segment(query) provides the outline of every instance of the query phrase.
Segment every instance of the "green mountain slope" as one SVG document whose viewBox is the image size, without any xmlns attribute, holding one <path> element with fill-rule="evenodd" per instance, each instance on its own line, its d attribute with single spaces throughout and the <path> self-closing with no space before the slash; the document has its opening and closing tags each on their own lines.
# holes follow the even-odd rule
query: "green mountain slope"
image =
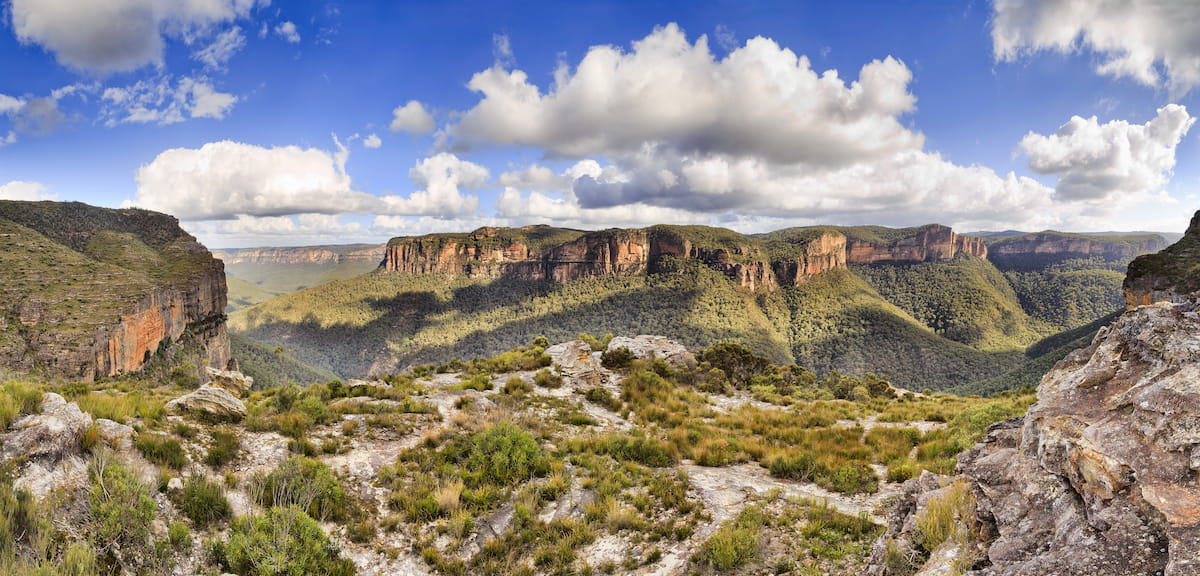
<svg viewBox="0 0 1200 576">
<path fill-rule="evenodd" d="M 770 319 L 788 315 L 779 298 L 761 303 L 755 294 L 742 290 L 718 273 L 690 262 L 679 262 L 675 273 L 621 277 L 609 276 L 564 283 L 474 279 L 436 275 L 369 274 L 286 295 L 230 315 L 231 328 L 267 345 L 283 345 L 295 351 L 297 360 L 345 376 L 388 372 L 411 364 L 481 356 L 523 344 L 539 334 L 558 342 L 583 332 L 624 334 L 659 333 L 696 347 L 723 340 L 739 342 L 782 363 L 791 359 L 787 338 Z M 763 306 L 776 308 L 769 315 Z"/>
</svg>

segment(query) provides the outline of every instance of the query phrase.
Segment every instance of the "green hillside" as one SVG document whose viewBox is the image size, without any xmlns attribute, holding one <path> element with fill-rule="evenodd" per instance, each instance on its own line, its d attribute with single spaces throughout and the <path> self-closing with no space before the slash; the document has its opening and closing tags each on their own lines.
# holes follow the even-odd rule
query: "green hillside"
<svg viewBox="0 0 1200 576">
<path fill-rule="evenodd" d="M 771 319 L 788 315 L 781 299 L 762 298 L 740 289 L 720 274 L 693 262 L 678 261 L 675 272 L 640 276 L 592 278 L 564 284 L 375 273 L 300 291 L 230 315 L 230 328 L 270 346 L 285 344 L 302 362 L 346 376 L 386 372 L 411 364 L 482 356 L 529 342 L 534 336 L 544 335 L 554 342 L 570 339 L 582 332 L 625 334 L 662 334 L 693 346 L 726 340 L 742 343 L 780 363 L 791 360 L 788 339 Z"/>
<path fill-rule="evenodd" d="M 272 389 L 291 383 L 302 385 L 328 382 L 336 378 L 333 373 L 313 368 L 293 358 L 289 350 L 282 347 L 270 348 L 243 336 L 231 334 L 231 344 L 233 356 L 238 361 L 240 371 L 254 378 L 254 388 L 261 390 Z"/>
</svg>

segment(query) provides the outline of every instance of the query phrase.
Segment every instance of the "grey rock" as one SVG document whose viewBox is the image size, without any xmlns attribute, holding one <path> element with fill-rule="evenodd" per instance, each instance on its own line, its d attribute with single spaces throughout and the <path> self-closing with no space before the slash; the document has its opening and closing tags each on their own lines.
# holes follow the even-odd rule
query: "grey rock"
<svg viewBox="0 0 1200 576">
<path fill-rule="evenodd" d="M 211 385 L 205 385 L 193 392 L 168 402 L 164 407 L 169 411 L 198 413 L 217 420 L 240 421 L 246 417 L 246 408 L 244 403 L 223 388 Z"/>
<path fill-rule="evenodd" d="M 133 439 L 134 431 L 131 426 L 121 424 L 111 420 L 102 418 L 95 420 L 95 425 L 103 442 L 113 448 L 120 451 L 132 449 L 133 445 Z"/>
<path fill-rule="evenodd" d="M 681 344 L 662 336 L 640 335 L 633 338 L 620 336 L 612 338 L 606 350 L 615 350 L 623 347 L 629 349 L 636 358 L 644 359 L 653 357 L 662 359 L 676 366 L 684 366 L 694 363 L 694 356 Z"/>
<path fill-rule="evenodd" d="M 1200 444 L 1200 320 L 1188 313 L 1197 303 L 1191 300 L 1182 304 L 1160 303 L 1131 310 L 1098 334 L 1089 347 L 1069 354 L 1042 379 L 1037 402 L 1022 421 L 1006 421 L 991 427 L 985 440 L 960 456 L 958 471 L 968 482 L 977 502 L 976 516 L 980 524 L 979 542 L 989 542 L 972 574 L 979 576 L 1118 576 L 1159 574 L 1177 576 L 1200 574 L 1200 488 L 1195 481 L 1196 452 Z M 874 547 L 870 575 L 889 575 L 883 559 L 887 539 L 911 550 L 911 528 L 924 495 L 935 489 L 924 476 L 905 485 L 904 494 L 891 512 L 888 529 Z"/>
<path fill-rule="evenodd" d="M 82 412 L 75 403 L 68 403 L 61 395 L 54 393 L 47 393 L 43 396 L 40 413 L 22 417 L 12 425 L 13 431 L 0 436 L 0 453 L 6 459 L 21 456 L 37 459 L 55 460 L 78 453 L 81 449 L 80 440 L 83 433 L 92 423 L 91 416 Z"/>
<path fill-rule="evenodd" d="M 236 398 L 240 398 L 252 388 L 254 379 L 239 372 L 219 370 L 211 367 L 206 367 L 206 374 L 209 380 L 208 385 L 222 388 Z"/>
</svg>

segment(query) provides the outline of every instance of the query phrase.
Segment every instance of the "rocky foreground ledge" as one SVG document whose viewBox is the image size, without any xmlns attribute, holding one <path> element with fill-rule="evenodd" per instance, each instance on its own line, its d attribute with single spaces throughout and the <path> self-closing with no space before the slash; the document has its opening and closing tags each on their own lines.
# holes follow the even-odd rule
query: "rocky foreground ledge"
<svg viewBox="0 0 1200 576">
<path fill-rule="evenodd" d="M 927 474 L 909 483 L 890 514 L 888 529 L 874 547 L 870 574 L 967 574 L 994 576 L 1106 576 L 1151 575 L 1180 576 L 1200 574 L 1200 405 L 1200 302 L 1193 296 L 1179 303 L 1162 303 L 1136 308 L 1099 332 L 1089 347 L 1070 354 L 1045 376 L 1038 390 L 1038 400 L 1025 417 L 995 424 L 983 442 L 960 456 L 957 479 Z M 970 495 L 959 500 L 975 510 L 957 518 L 958 532 L 933 550 L 921 550 L 931 519 L 964 484 Z"/>
</svg>

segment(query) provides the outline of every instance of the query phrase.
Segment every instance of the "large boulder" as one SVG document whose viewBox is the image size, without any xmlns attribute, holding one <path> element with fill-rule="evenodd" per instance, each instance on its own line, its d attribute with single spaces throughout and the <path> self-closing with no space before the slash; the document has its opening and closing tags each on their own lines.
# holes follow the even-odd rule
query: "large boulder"
<svg viewBox="0 0 1200 576">
<path fill-rule="evenodd" d="M 206 374 L 209 380 L 208 385 L 218 387 L 223 389 L 235 397 L 239 398 L 248 392 L 253 386 L 254 379 L 239 372 L 219 370 L 211 367 L 206 367 Z"/>
<path fill-rule="evenodd" d="M 648 358 L 660 358 L 676 366 L 685 366 L 694 363 L 694 357 L 686 347 L 679 343 L 662 336 L 646 335 L 639 335 L 633 338 L 620 336 L 612 338 L 606 350 L 613 350 L 626 347 L 637 358 L 643 359 Z"/>
<path fill-rule="evenodd" d="M 193 413 L 209 419 L 221 421 L 240 421 L 246 417 L 246 408 L 244 403 L 223 388 L 209 384 L 167 403 L 165 407 L 168 411 Z"/>
<path fill-rule="evenodd" d="M 600 353 L 593 351 L 589 344 L 581 340 L 575 340 L 550 346 L 546 351 L 559 373 L 566 379 L 568 384 L 578 388 L 584 388 L 600 386 L 608 384 L 611 378 L 611 373 L 601 365 Z"/>
<path fill-rule="evenodd" d="M 1200 316 L 1195 299 L 1177 304 L 1165 302 L 1135 309 L 1100 331 L 1089 347 L 1069 354 L 1045 376 L 1038 390 L 1038 401 L 1021 421 L 1002 422 L 990 429 L 986 440 L 959 457 L 959 470 L 975 497 L 980 541 L 989 543 L 972 573 L 980 576 L 1057 575 L 1063 576 L 1200 575 L 1200 489 L 1195 480 L 1200 467 Z M 904 544 L 904 528 L 916 510 L 898 506 L 888 531 L 875 546 L 872 574 L 890 574 L 884 562 L 887 544 Z"/>
<path fill-rule="evenodd" d="M 6 459 L 23 456 L 33 459 L 44 459 L 54 461 L 79 452 L 81 448 L 80 438 L 92 422 L 91 416 L 81 411 L 77 404 L 67 402 L 61 395 L 54 393 L 46 393 L 42 400 L 40 413 L 25 416 L 16 421 L 12 426 L 13 431 L 0 436 L 0 453 Z"/>
</svg>

